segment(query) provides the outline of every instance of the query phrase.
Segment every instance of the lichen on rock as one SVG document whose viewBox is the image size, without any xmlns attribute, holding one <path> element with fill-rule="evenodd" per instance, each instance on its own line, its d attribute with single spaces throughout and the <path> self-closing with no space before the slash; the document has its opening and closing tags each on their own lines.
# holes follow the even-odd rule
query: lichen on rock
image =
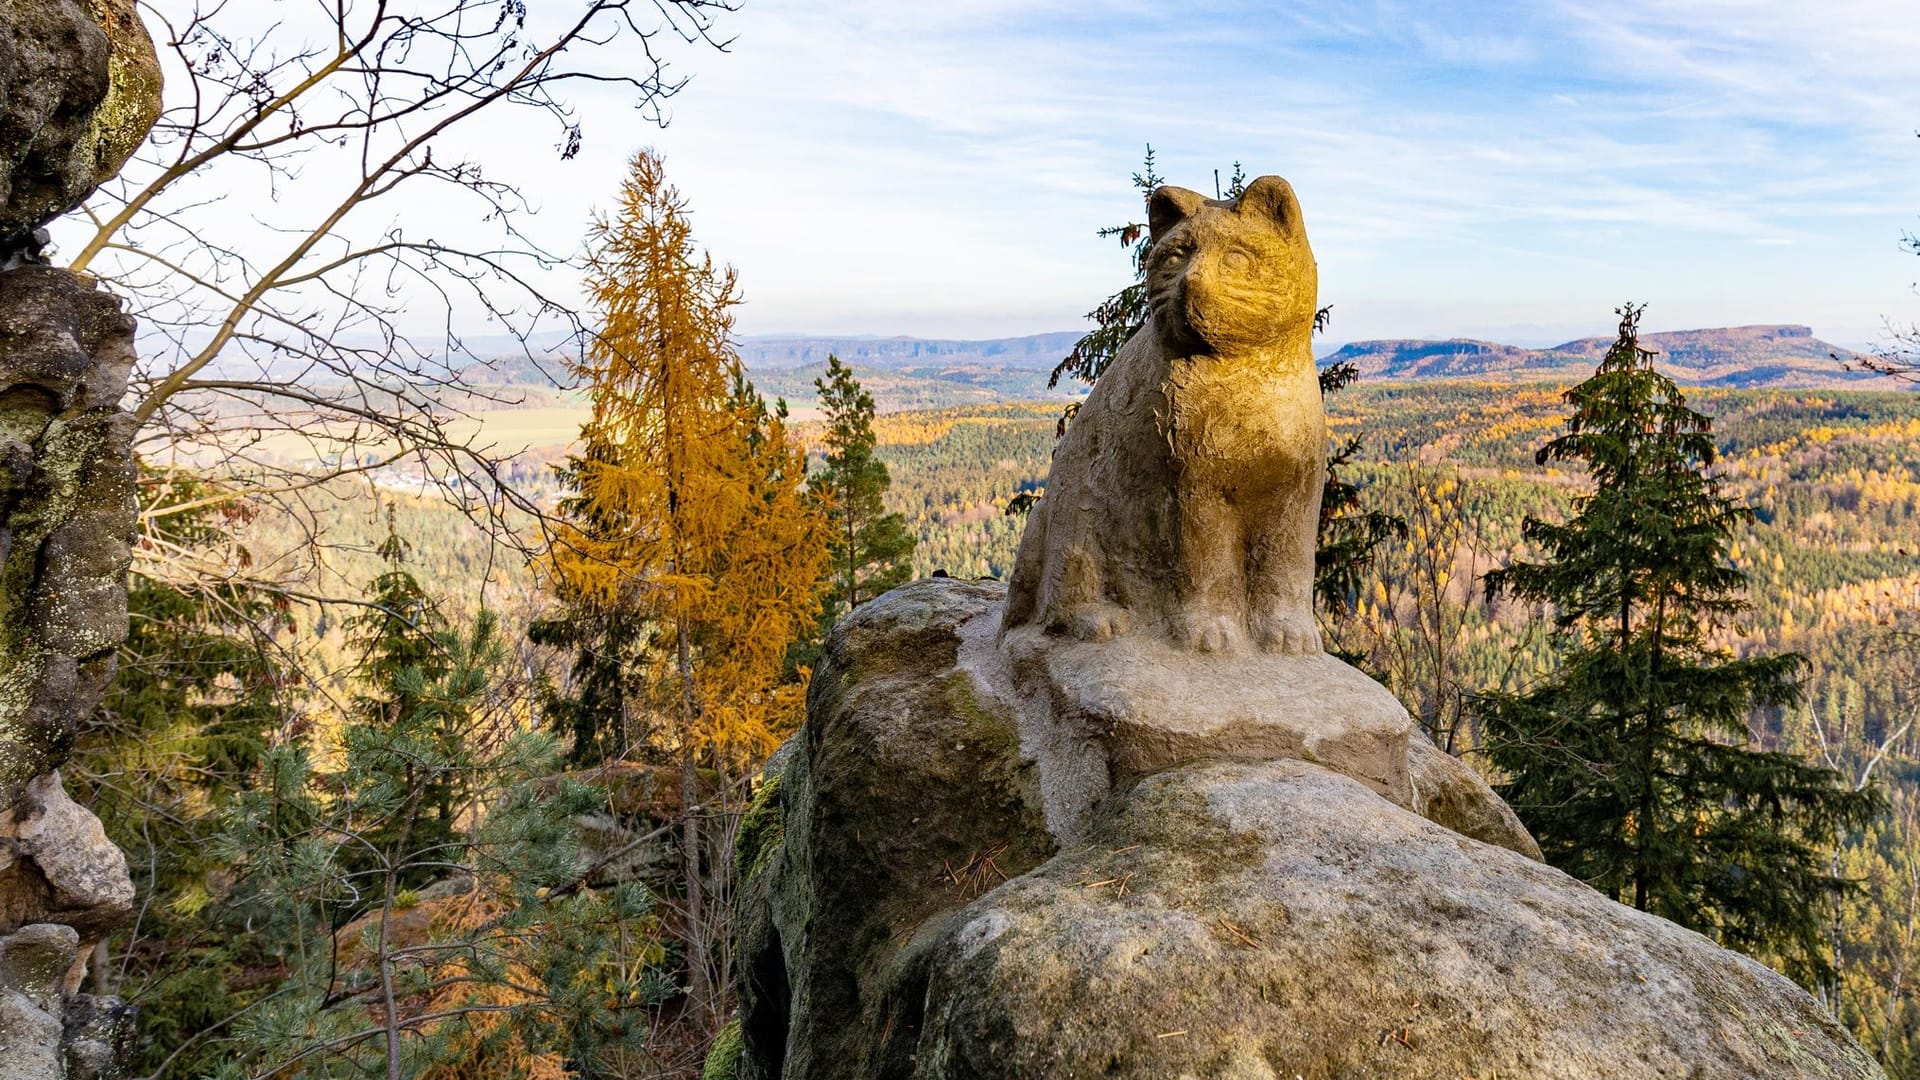
<svg viewBox="0 0 1920 1080">
<path fill-rule="evenodd" d="M 743 881 L 751 881 L 764 867 L 767 858 L 777 847 L 783 834 L 782 807 L 779 800 L 780 782 L 778 775 L 770 775 L 762 782 L 741 818 L 735 834 L 734 860 Z"/>
<path fill-rule="evenodd" d="M 133 419 L 119 407 L 133 359 L 133 323 L 114 298 L 78 275 L 50 267 L 28 266 L 0 272 L 0 664 L 0 808 L 16 802 L 32 778 L 56 768 L 66 759 L 76 724 L 98 703 L 114 665 L 113 650 L 127 633 L 125 583 L 136 510 L 131 444 Z"/>
<path fill-rule="evenodd" d="M 133 0 L 13 0 L 0 9 L 0 265 L 36 253 L 35 230 L 78 204 L 101 183 L 115 175 L 142 142 L 160 115 L 161 73 L 152 42 L 138 17 Z"/>
<path fill-rule="evenodd" d="M 1035 775 L 1020 755 L 1015 721 L 969 685 L 957 666 L 960 628 L 983 616 L 995 619 L 1003 591 L 998 585 L 946 580 L 906 586 L 867 603 L 834 628 L 809 690 L 809 724 L 768 763 L 761 809 L 779 814 L 777 822 L 757 824 L 739 852 L 743 874 L 735 927 L 742 995 L 743 1077 L 791 1075 L 878 1075 L 913 1046 L 915 969 L 901 966 L 900 939 L 1006 879 L 1039 864 L 1055 850 L 1041 813 Z"/>
<path fill-rule="evenodd" d="M 67 760 L 77 723 L 98 705 L 114 669 L 114 652 L 127 632 L 126 577 L 135 527 L 134 419 L 120 407 L 133 361 L 134 321 L 90 278 L 41 264 L 46 222 L 77 205 L 128 161 L 160 116 L 161 79 L 157 56 L 132 0 L 11 0 L 0 7 L 0 1080 L 49 1077 L 94 1080 L 120 1075 L 133 1027 L 131 1009 L 118 1001 L 76 994 L 88 948 L 129 913 L 133 892 L 124 861 L 91 814 L 68 799 L 55 770 Z"/>
<path fill-rule="evenodd" d="M 0 815 L 0 934 L 9 933 L 24 925 L 54 921 L 75 930 L 82 954 L 130 915 L 135 894 L 124 855 L 107 837 L 97 817 L 68 797 L 57 772 L 34 778 L 24 797 Z M 78 971 L 66 990 L 77 989 Z"/>
</svg>

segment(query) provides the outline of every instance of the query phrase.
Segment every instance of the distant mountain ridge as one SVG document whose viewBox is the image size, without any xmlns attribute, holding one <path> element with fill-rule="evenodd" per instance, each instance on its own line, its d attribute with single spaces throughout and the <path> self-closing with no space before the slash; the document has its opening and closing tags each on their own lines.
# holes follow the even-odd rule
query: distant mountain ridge
<svg viewBox="0 0 1920 1080">
<path fill-rule="evenodd" d="M 749 371 L 767 374 L 816 367 L 832 354 L 854 367 L 938 379 L 943 369 L 975 382 L 983 369 L 1048 371 L 1066 355 L 1083 332 L 1065 331 L 1027 336 L 974 340 L 855 336 L 764 336 L 740 341 L 740 353 Z M 1830 388 L 1871 384 L 1872 375 L 1847 371 L 1841 364 L 1856 354 L 1815 337 L 1809 326 L 1795 324 L 1767 324 L 1642 334 L 1642 346 L 1659 351 L 1658 365 L 1683 384 L 1733 387 Z M 1544 348 L 1532 348 L 1476 339 L 1389 339 L 1354 341 L 1320 357 L 1321 365 L 1352 360 L 1365 378 L 1402 380 L 1457 379 L 1568 381 L 1590 374 L 1614 339 L 1595 336 Z"/>
<path fill-rule="evenodd" d="M 1736 387 L 1843 387 L 1874 378 L 1870 375 L 1846 370 L 1840 362 L 1854 358 L 1854 352 L 1815 338 L 1810 327 L 1794 324 L 1771 324 L 1642 334 L 1640 344 L 1661 354 L 1655 364 L 1682 384 Z M 1580 378 L 1590 373 L 1613 343 L 1611 336 L 1576 339 L 1549 348 L 1533 349 L 1472 339 L 1430 340 L 1389 339 L 1352 342 L 1321 358 L 1322 365 L 1351 360 L 1364 378 L 1407 380 L 1458 378 L 1478 379 L 1557 380 Z"/>
<path fill-rule="evenodd" d="M 832 354 L 857 370 L 897 408 L 1078 396 L 1086 387 L 1071 378 L 1056 389 L 1045 386 L 1046 376 L 1082 336 L 1081 330 L 975 340 L 861 336 L 756 336 L 736 342 L 744 365 L 765 392 L 785 395 L 798 406 L 810 400 L 812 384 Z M 1816 338 L 1810 327 L 1793 323 L 1644 333 L 1641 344 L 1658 352 L 1657 365 L 1682 384 L 1736 388 L 1896 388 L 1869 374 L 1844 369 L 1856 353 Z M 1442 379 L 1531 382 L 1573 382 L 1590 374 L 1614 339 L 1597 335 L 1538 349 L 1470 338 L 1356 340 L 1318 357 L 1321 366 L 1351 360 L 1365 379 L 1411 381 Z M 530 362 L 524 355 L 506 355 L 464 371 L 473 384 L 538 388 L 551 386 L 551 376 L 567 377 L 566 366 L 557 353 Z"/>
<path fill-rule="evenodd" d="M 1034 335 L 980 340 L 926 339 L 907 337 L 750 337 L 738 342 L 740 357 L 750 372 L 783 370 L 825 363 L 829 354 L 837 355 L 844 363 L 859 367 L 893 370 L 922 369 L 949 365 L 1051 370 L 1083 335 L 1081 331 L 1064 331 Z"/>
</svg>

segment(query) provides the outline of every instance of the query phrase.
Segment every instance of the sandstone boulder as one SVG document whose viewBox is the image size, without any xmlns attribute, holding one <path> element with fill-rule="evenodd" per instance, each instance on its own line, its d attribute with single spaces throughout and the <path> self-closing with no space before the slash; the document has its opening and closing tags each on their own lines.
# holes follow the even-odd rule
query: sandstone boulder
<svg viewBox="0 0 1920 1080">
<path fill-rule="evenodd" d="M 22 927 L 0 938 L 0 1080 L 47 1080 L 63 1076 L 63 1012 L 60 990 L 66 975 L 76 962 L 78 935 L 71 927 L 44 923 Z"/>
<path fill-rule="evenodd" d="M 1426 818 L 1462 834 L 1543 861 L 1541 850 L 1510 807 L 1493 793 L 1481 776 L 1459 759 L 1438 748 L 1425 734 L 1415 731 L 1408 740 L 1409 765 L 1412 799 L 1409 808 Z"/>
<path fill-rule="evenodd" d="M 1673 924 L 1614 903 L 1564 874 L 1504 850 L 1466 839 L 1387 802 L 1355 781 L 1304 762 L 1189 766 L 1143 780 L 1083 843 L 975 902 L 909 951 L 927 987 L 911 1076 L 954 1078 L 1181 1077 L 1594 1078 L 1873 1077 L 1879 1070 L 1828 1012 L 1784 977 Z"/>
<path fill-rule="evenodd" d="M 81 994 L 68 998 L 64 1012 L 64 1049 L 68 1080 L 123 1080 L 128 1075 L 121 1064 L 131 1059 L 136 1036 L 136 1009 L 113 998 Z"/>
<path fill-rule="evenodd" d="M 1532 840 L 1472 771 L 1416 737 L 1407 743 L 1403 792 L 1334 763 L 1291 760 L 1174 761 L 1140 774 L 1109 767 L 1095 734 L 1037 723 L 990 656 L 1004 593 L 998 584 L 934 580 L 907 586 L 867 604 L 836 627 L 811 687 L 807 725 L 775 758 L 739 833 L 736 931 L 742 988 L 740 1078 L 1175 1077 L 1874 1077 L 1875 1066 L 1811 998 L 1780 976 L 1695 934 L 1616 904 L 1538 860 Z M 1084 785 L 1063 803 L 1049 784 Z"/>
<path fill-rule="evenodd" d="M 1098 642 L 1073 641 L 1022 628 L 1005 636 L 1002 650 L 973 650 L 966 660 L 985 686 L 1007 681 L 1013 692 L 1003 694 L 1022 715 L 1027 729 L 1091 734 L 1092 755 L 1075 770 L 1105 772 L 1107 782 L 1087 784 L 1076 806 L 1053 805 L 1049 821 L 1057 834 L 1072 835 L 1074 820 L 1115 785 L 1180 764 L 1208 760 L 1270 760 L 1282 758 L 1316 761 L 1355 778 L 1401 806 L 1414 806 L 1409 747 L 1413 724 L 1405 708 L 1381 685 L 1333 656 L 1318 651 L 1306 655 L 1191 653 L 1151 636 L 1135 635 Z M 1062 762 L 1053 754 L 1040 754 L 1043 784 L 1050 794 L 1061 789 L 1054 776 Z M 1005 665 L 1004 681 L 992 669 Z"/>
<path fill-rule="evenodd" d="M 84 949 L 126 915 L 133 895 L 122 854 L 105 838 L 97 820 L 67 799 L 55 770 L 67 760 L 77 722 L 98 705 L 114 669 L 114 651 L 127 634 L 126 578 L 135 524 L 134 418 L 120 408 L 133 358 L 134 323 L 92 279 L 43 265 L 44 224 L 72 207 L 121 169 L 160 116 L 161 76 L 153 45 L 137 14 L 137 0 L 10 0 L 0 6 L 0 813 L 0 1080 L 66 1076 L 79 1080 L 116 1074 L 132 1029 L 131 1011 L 114 1000 L 72 994 L 84 972 Z"/>
<path fill-rule="evenodd" d="M 63 1022 L 59 1016 L 38 1007 L 26 996 L 10 990 L 0 990 L 0 1080 L 48 1080 L 61 1077 L 63 1072 Z"/>
<path fill-rule="evenodd" d="M 38 923 L 19 928 L 0 939 L 0 989 L 23 995 L 40 1008 L 52 1010 L 61 995 L 63 983 L 76 958 L 80 937 L 72 927 L 51 923 Z"/>
<path fill-rule="evenodd" d="M 123 852 L 108 839 L 97 817 L 67 796 L 57 772 L 33 779 L 23 799 L 0 815 L 0 935 L 32 923 L 57 922 L 76 930 L 82 953 L 129 915 L 135 894 Z"/>
<path fill-rule="evenodd" d="M 908 974 L 899 970 L 900 946 L 919 928 L 1054 854 L 1041 809 L 1036 772 L 1021 756 L 1016 720 L 979 693 L 971 677 L 957 666 L 961 627 L 982 617 L 997 618 L 1001 586 L 945 580 L 902 588 L 869 603 L 834 628 L 823 667 L 811 683 L 808 724 L 778 755 L 738 834 L 735 859 L 743 878 L 737 939 L 744 989 L 743 1032 L 761 1076 L 836 1077 L 895 1075 L 885 1063 L 913 1051 L 909 1001 L 894 990 Z"/>
</svg>

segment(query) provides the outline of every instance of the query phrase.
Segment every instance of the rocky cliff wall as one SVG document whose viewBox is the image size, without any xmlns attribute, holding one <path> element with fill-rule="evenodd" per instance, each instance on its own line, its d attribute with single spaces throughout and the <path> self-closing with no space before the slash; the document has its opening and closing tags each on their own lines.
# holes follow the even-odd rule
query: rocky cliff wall
<svg viewBox="0 0 1920 1080">
<path fill-rule="evenodd" d="M 129 913 L 134 894 L 122 853 L 109 842 L 95 817 L 67 797 L 57 770 L 68 759 L 76 726 L 98 703 L 112 676 L 115 650 L 127 632 L 125 577 L 135 525 L 133 419 L 120 407 L 134 356 L 134 322 L 92 279 L 44 264 L 45 223 L 76 205 L 120 168 L 152 127 L 159 110 L 160 79 L 154 49 L 129 0 L 13 0 L 0 8 L 0 1080 L 115 1076 L 132 1027 L 130 1011 L 115 1000 L 79 993 L 91 949 Z"/>
</svg>

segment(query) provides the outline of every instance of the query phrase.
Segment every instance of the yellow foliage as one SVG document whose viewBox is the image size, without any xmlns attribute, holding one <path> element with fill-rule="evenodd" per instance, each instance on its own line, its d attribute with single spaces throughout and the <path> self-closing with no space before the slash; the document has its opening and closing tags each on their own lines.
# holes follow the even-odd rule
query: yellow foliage
<svg viewBox="0 0 1920 1080">
<path fill-rule="evenodd" d="M 473 972 L 464 955 L 449 951 L 447 963 L 434 970 L 436 989 L 421 1011 L 425 1014 L 453 1013 L 459 1016 L 456 1040 L 475 1049 L 473 1054 L 459 1055 L 422 1073 L 421 1080 L 483 1080 L 488 1077 L 511 1076 L 534 1080 L 563 1080 L 574 1075 L 562 1054 L 530 1048 L 519 1038 L 496 1038 L 508 1022 L 506 1012 L 487 1010 L 536 1005 L 543 999 L 529 988 L 540 986 L 539 975 L 517 959 L 506 964 L 507 979 L 466 979 Z M 477 886 L 466 893 L 449 899 L 434 928 L 444 934 L 467 934 L 481 930 L 504 913 L 506 907 L 498 900 L 499 890 Z M 496 952 L 513 952 L 520 941 L 508 939 L 495 941 Z"/>
<path fill-rule="evenodd" d="M 733 759 L 766 754 L 799 719 L 804 687 L 781 683 L 788 644 L 816 623 L 828 553 L 821 507 L 803 497 L 805 450 L 747 385 L 731 341 L 736 274 L 694 250 L 681 196 L 666 182 L 659 157 L 644 151 L 635 157 L 615 216 L 596 220 L 587 281 L 601 322 L 579 372 L 591 386 L 591 416 L 581 432 L 586 451 L 573 481 L 580 508 L 555 536 L 540 571 L 549 588 L 570 602 L 640 614 L 659 628 L 647 678 L 659 717 L 682 746 Z"/>
</svg>

